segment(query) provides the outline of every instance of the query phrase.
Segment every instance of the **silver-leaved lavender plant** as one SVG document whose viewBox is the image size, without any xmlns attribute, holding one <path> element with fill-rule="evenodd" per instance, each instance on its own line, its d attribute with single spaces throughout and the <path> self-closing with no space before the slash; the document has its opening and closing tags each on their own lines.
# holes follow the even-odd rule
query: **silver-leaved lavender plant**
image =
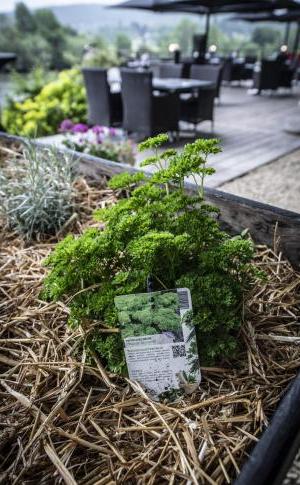
<svg viewBox="0 0 300 485">
<path fill-rule="evenodd" d="M 73 184 L 75 173 L 75 161 L 71 154 L 58 151 L 56 147 L 42 147 L 30 142 L 26 142 L 22 153 L 17 153 L 5 164 L 0 169 L 0 211 L 5 217 L 9 226 L 24 235 L 26 239 L 38 239 L 42 236 L 56 234 L 74 213 L 74 195 Z"/>
</svg>

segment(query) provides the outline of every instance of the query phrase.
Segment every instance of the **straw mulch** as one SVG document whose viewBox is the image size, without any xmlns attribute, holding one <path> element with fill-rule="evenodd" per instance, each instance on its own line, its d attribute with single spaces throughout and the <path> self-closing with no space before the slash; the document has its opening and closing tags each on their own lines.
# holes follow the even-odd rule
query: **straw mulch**
<svg viewBox="0 0 300 485">
<path fill-rule="evenodd" d="M 300 276 L 276 251 L 263 247 L 257 247 L 256 264 L 268 274 L 268 283 L 258 283 L 249 296 L 245 305 L 245 319 L 240 334 L 241 354 L 219 367 L 202 369 L 203 379 L 199 391 L 174 404 L 152 402 L 138 384 L 106 372 L 98 355 L 92 362 L 83 349 L 84 334 L 78 331 L 74 334 L 67 328 L 68 309 L 63 302 L 46 303 L 38 299 L 45 271 L 41 263 L 56 241 L 42 241 L 27 245 L 15 234 L 3 230 L 0 237 L 0 456 L 0 483 L 5 484 L 138 484 L 165 484 L 230 483 L 238 474 L 249 453 L 265 429 L 285 390 L 300 366 L 299 298 L 300 288 Z M 71 222 L 73 232 L 81 232 L 94 206 L 114 202 L 114 196 L 110 190 L 103 188 L 91 189 L 83 179 L 77 182 L 78 198 L 82 208 Z"/>
</svg>

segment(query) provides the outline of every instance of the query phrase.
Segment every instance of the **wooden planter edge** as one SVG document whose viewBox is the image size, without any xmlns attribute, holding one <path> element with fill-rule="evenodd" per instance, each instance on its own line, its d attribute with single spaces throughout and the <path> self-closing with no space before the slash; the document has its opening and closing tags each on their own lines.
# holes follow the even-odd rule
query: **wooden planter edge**
<svg viewBox="0 0 300 485">
<path fill-rule="evenodd" d="M 284 255 L 294 266 L 299 267 L 300 261 L 300 213 L 298 213 L 224 192 L 211 188 L 205 188 L 206 202 L 217 206 L 220 210 L 220 214 L 219 218 L 222 228 L 232 234 L 237 234 L 247 228 L 255 242 L 258 244 L 265 244 L 273 248 L 276 239 L 276 246 L 278 251 L 282 251 Z M 71 153 L 75 158 L 79 160 L 79 171 L 82 175 L 96 179 L 102 176 L 106 176 L 110 177 L 118 173 L 127 172 L 135 173 L 143 170 L 123 164 L 66 149 L 60 149 L 60 151 Z M 24 142 L 24 138 L 0 132 L 0 139 Z M 185 185 L 186 191 L 193 194 L 196 190 L 196 185 L 187 182 Z M 48 146 L 34 140 L 30 140 L 40 146 Z M 146 174 L 150 172 L 144 171 Z"/>
</svg>

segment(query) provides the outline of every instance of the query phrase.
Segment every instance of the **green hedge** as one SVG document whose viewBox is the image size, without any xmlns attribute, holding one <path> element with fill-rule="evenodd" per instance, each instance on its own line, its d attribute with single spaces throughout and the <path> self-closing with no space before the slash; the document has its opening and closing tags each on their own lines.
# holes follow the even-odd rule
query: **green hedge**
<svg viewBox="0 0 300 485">
<path fill-rule="evenodd" d="M 82 76 L 79 70 L 74 68 L 69 70 L 61 71 L 58 75 L 57 79 L 45 85 L 42 89 L 39 94 L 21 101 L 17 98 L 9 98 L 7 104 L 2 113 L 1 120 L 2 126 L 7 132 L 21 136 L 32 137 L 51 135 L 57 133 L 60 122 L 66 118 L 70 118 L 75 122 L 85 122 L 87 117 L 87 110 L 86 95 Z"/>
</svg>

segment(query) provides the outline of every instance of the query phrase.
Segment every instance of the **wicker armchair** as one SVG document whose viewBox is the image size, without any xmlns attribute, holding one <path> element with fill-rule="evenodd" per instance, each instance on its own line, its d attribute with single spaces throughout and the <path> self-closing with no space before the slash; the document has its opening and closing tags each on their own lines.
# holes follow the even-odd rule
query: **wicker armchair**
<svg viewBox="0 0 300 485">
<path fill-rule="evenodd" d="M 220 94 L 222 78 L 222 73 L 223 65 L 214 65 L 206 64 L 198 65 L 192 64 L 190 71 L 190 78 L 193 79 L 212 81 L 215 85 L 215 97 L 219 99 L 220 98 Z"/>
<path fill-rule="evenodd" d="M 228 59 L 225 59 L 222 73 L 222 81 L 229 83 L 237 81 L 240 82 L 244 79 L 244 74 L 243 74 L 245 66 L 245 62 L 237 62 L 230 58 L 226 58 Z"/>
<path fill-rule="evenodd" d="M 121 94 L 119 93 L 111 93 L 107 78 L 107 72 L 105 69 L 97 68 L 84 68 L 82 71 L 86 88 L 88 103 L 88 120 L 90 124 L 94 125 L 98 124 L 106 126 L 119 126 L 122 122 L 123 112 Z"/>
<path fill-rule="evenodd" d="M 213 131 L 214 119 L 214 109 L 215 89 L 213 88 L 200 89 L 197 95 L 193 95 L 187 98 L 181 99 L 180 106 L 180 120 L 193 124 L 196 129 L 197 124 L 203 121 L 211 121 L 212 132 Z"/>
<path fill-rule="evenodd" d="M 157 67 L 159 67 L 158 76 L 161 78 L 182 78 L 183 70 L 183 65 L 181 64 L 169 63 L 165 62 L 167 63 L 162 63 Z"/>
<path fill-rule="evenodd" d="M 178 133 L 179 111 L 179 97 L 175 94 L 162 94 L 154 95 L 152 85 L 152 72 L 139 72 L 128 69 L 121 69 L 122 89 L 122 94 L 124 113 L 123 127 L 127 132 L 136 133 L 142 138 L 155 135 L 164 132 Z"/>
<path fill-rule="evenodd" d="M 262 60 L 259 68 L 255 69 L 253 75 L 253 87 L 259 94 L 263 90 L 276 90 L 279 86 L 280 81 L 281 67 L 280 63 L 276 60 L 275 61 L 271 60 Z"/>
</svg>

